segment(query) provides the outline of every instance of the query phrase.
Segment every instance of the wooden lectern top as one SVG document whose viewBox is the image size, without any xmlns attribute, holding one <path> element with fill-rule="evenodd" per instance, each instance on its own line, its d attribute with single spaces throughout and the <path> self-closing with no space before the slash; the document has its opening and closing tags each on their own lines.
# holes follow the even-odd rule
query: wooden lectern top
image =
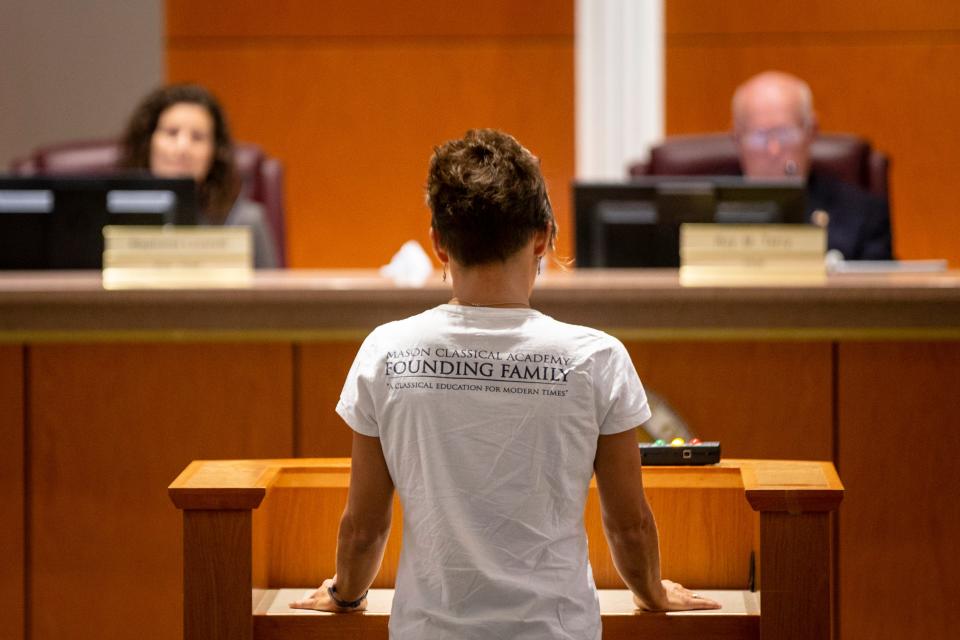
<svg viewBox="0 0 960 640">
<path fill-rule="evenodd" d="M 836 509 L 842 499 L 843 487 L 832 463 L 823 461 L 729 460 L 703 467 L 643 467 L 643 484 L 647 489 L 666 488 L 735 488 L 743 490 L 751 506 L 757 511 L 828 511 Z M 175 505 L 178 509 L 257 508 L 271 486 L 318 486 L 349 486 L 350 459 L 334 458 L 297 459 L 236 460 L 226 461 L 193 461 L 167 489 Z"/>
</svg>

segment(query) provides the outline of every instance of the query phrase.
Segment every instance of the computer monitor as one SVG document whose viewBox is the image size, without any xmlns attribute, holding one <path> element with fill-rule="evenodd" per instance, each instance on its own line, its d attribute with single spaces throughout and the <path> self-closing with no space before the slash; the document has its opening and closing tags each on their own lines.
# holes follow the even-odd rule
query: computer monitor
<svg viewBox="0 0 960 640">
<path fill-rule="evenodd" d="M 629 268 L 634 267 L 679 267 L 679 228 L 683 223 L 801 224 L 806 222 L 806 199 L 803 184 L 798 180 L 752 181 L 732 176 L 702 177 L 677 177 L 651 176 L 620 183 L 574 183 L 573 190 L 576 239 L 576 266 L 581 267 Z"/>
<path fill-rule="evenodd" d="M 102 229 L 106 225 L 189 225 L 197 223 L 197 202 L 196 185 L 192 179 L 164 179 L 141 175 L 102 177 L 0 177 L 0 269 L 40 270 L 45 269 L 101 269 L 104 246 Z"/>
</svg>

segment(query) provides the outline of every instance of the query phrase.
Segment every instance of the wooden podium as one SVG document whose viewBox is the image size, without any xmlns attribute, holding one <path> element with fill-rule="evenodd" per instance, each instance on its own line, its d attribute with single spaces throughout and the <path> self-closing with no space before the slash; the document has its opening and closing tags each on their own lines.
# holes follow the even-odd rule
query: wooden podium
<svg viewBox="0 0 960 640">
<path fill-rule="evenodd" d="M 720 611 L 661 614 L 634 612 L 630 596 L 614 570 L 602 532 L 596 488 L 591 487 L 585 514 L 591 561 L 600 596 L 604 638 L 724 638 L 829 639 L 832 633 L 831 534 L 830 519 L 843 497 L 843 488 L 831 462 L 728 460 L 710 467 L 645 467 L 642 478 L 660 530 L 663 574 L 724 602 Z M 336 534 L 349 483 L 349 459 L 193 461 L 168 488 L 175 506 L 183 511 L 184 557 L 184 639 L 189 640 L 252 640 L 371 637 L 385 638 L 402 528 L 398 501 L 384 562 L 371 591 L 369 611 L 360 614 L 340 615 L 290 610 L 287 605 L 334 573 Z"/>
</svg>

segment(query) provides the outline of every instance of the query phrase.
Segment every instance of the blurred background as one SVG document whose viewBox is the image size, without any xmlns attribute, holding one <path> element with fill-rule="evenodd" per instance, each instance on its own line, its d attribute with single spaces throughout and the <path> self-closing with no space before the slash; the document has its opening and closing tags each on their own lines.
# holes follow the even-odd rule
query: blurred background
<svg viewBox="0 0 960 640">
<path fill-rule="evenodd" d="M 564 0 L 423 1 L 406 3 L 329 0 L 129 0 L 124 2 L 36 0 L 30 3 L 7 2 L 0 53 L 7 62 L 0 88 L 0 166 L 42 144 L 117 135 L 137 101 L 151 88 L 166 81 L 195 81 L 211 87 L 227 108 L 236 140 L 255 142 L 285 163 L 289 262 L 293 268 L 371 267 L 386 263 L 405 238 L 426 243 L 427 214 L 421 191 L 431 147 L 472 127 L 497 127 L 512 133 L 541 158 L 561 224 L 560 251 L 572 253 L 569 183 L 584 167 L 597 123 L 631 138 L 630 156 L 643 155 L 642 145 L 664 135 L 728 130 L 730 97 L 737 83 L 768 67 L 793 72 L 811 83 L 822 130 L 858 133 L 890 155 L 895 254 L 902 259 L 945 258 L 960 265 L 960 216 L 956 216 L 960 99 L 960 3 L 949 0 L 904 3 L 893 0 L 778 2 L 747 0 L 729 3 L 694 0 L 595 2 Z M 598 75 L 612 70 L 637 87 L 631 102 L 608 97 L 602 109 L 595 109 Z M 632 108 L 643 131 L 631 132 Z M 328 242 L 345 235 L 363 242 Z M 596 19 L 619 22 L 597 28 Z M 604 56 L 600 66 L 582 61 Z"/>
</svg>

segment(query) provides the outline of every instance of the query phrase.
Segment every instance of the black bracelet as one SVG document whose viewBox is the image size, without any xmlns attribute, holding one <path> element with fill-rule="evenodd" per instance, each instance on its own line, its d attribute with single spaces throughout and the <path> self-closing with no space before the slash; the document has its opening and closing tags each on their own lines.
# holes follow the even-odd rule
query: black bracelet
<svg viewBox="0 0 960 640">
<path fill-rule="evenodd" d="M 328 589 L 328 593 L 333 601 L 338 607 L 351 609 L 359 607 L 368 594 L 369 590 L 365 591 L 358 599 L 351 601 L 343 601 L 338 598 L 336 590 L 336 585 L 331 585 Z"/>
</svg>

